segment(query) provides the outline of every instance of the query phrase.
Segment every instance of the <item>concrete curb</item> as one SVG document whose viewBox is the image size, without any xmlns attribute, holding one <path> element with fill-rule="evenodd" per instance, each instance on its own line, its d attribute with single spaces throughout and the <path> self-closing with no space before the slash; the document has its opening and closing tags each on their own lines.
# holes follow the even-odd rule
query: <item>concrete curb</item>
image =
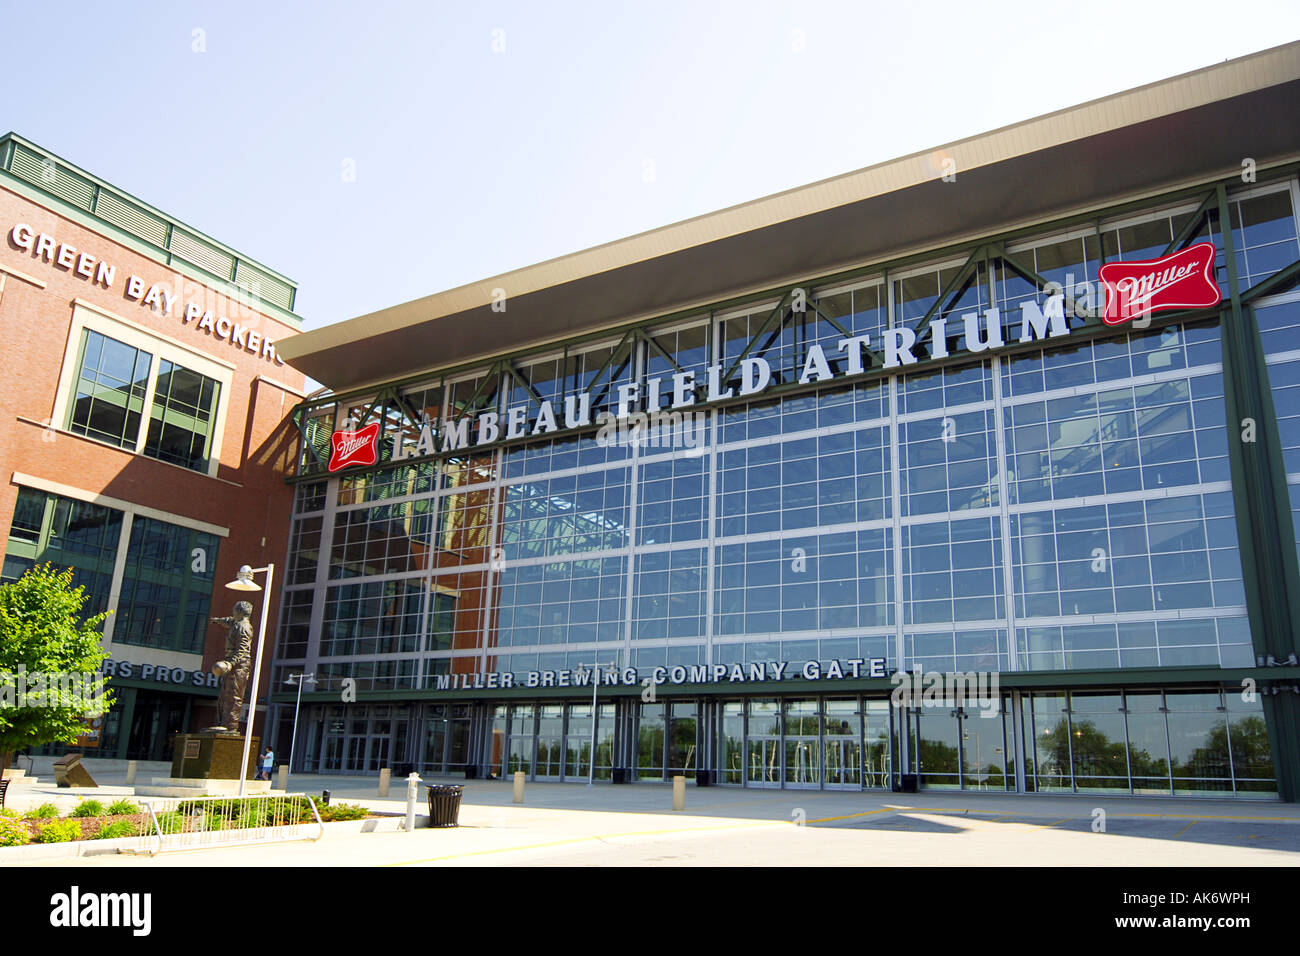
<svg viewBox="0 0 1300 956">
<path fill-rule="evenodd" d="M 16 847 L 0 848 L 0 867 L 9 864 L 71 860 L 85 857 L 116 854 L 137 849 L 140 844 L 140 836 L 113 839 L 72 841 L 52 844 L 32 844 Z M 378 832 L 400 832 L 404 830 L 405 815 L 384 815 L 376 818 L 325 823 L 323 840 L 334 836 L 347 836 Z M 415 829 L 429 829 L 429 816 L 416 815 Z M 194 849 L 214 849 L 220 846 L 206 845 Z"/>
</svg>

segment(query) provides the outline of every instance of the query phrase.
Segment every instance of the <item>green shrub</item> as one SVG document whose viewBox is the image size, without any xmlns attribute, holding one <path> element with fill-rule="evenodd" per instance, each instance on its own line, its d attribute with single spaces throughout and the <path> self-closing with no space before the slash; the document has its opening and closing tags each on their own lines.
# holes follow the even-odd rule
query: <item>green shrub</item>
<svg viewBox="0 0 1300 956">
<path fill-rule="evenodd" d="M 30 820 L 42 820 L 58 818 L 60 814 L 56 805 L 52 803 L 47 802 L 27 811 L 25 815 L 25 819 Z"/>
<path fill-rule="evenodd" d="M 125 798 L 120 798 L 107 806 L 107 815 L 133 815 L 141 812 L 141 808 L 130 800 Z"/>
<path fill-rule="evenodd" d="M 25 845 L 29 840 L 29 829 L 18 812 L 4 808 L 0 808 L 0 847 L 17 846 Z"/>
<path fill-rule="evenodd" d="M 332 822 L 365 819 L 371 811 L 365 806 L 349 804 L 332 804 L 318 808 L 322 822 Z"/>
<path fill-rule="evenodd" d="M 75 841 L 81 839 L 81 826 L 79 820 L 71 819 L 62 821 L 55 821 L 44 824 L 36 835 L 34 842 L 43 844 Z"/>
<path fill-rule="evenodd" d="M 162 834 L 173 834 L 185 832 L 185 815 L 175 811 L 168 811 L 157 815 L 158 827 Z"/>
<path fill-rule="evenodd" d="M 89 799 L 83 799 L 72 811 L 69 816 L 77 818 L 100 817 L 106 815 L 104 805 L 97 799 L 91 798 Z"/>
<path fill-rule="evenodd" d="M 308 801 L 304 798 L 267 799 L 260 797 L 249 797 L 202 801 L 189 800 L 178 802 L 177 811 L 184 816 L 201 815 L 204 829 L 214 830 L 219 829 L 244 828 L 295 824 L 313 819 Z"/>
<path fill-rule="evenodd" d="M 137 830 L 135 825 L 129 821 L 122 820 L 113 822 L 101 827 L 94 839 L 111 839 L 137 836 Z"/>
<path fill-rule="evenodd" d="M 268 824 L 270 816 L 270 806 L 264 801 L 249 801 L 240 808 L 237 816 L 233 822 L 234 826 L 241 828 L 250 828 L 263 827 Z"/>
</svg>

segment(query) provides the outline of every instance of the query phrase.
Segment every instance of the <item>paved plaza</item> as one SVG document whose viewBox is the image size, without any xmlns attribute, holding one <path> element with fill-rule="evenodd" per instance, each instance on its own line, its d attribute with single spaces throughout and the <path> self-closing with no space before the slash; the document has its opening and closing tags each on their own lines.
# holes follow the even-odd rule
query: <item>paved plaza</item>
<svg viewBox="0 0 1300 956">
<path fill-rule="evenodd" d="M 1275 802 L 962 792 L 906 794 L 686 787 L 686 811 L 673 812 L 671 786 L 643 784 L 627 786 L 529 783 L 523 805 L 515 805 L 508 781 L 427 780 L 466 785 L 458 828 L 368 833 L 330 831 L 318 842 L 197 850 L 146 857 L 107 855 L 29 865 L 102 867 L 294 865 L 476 866 L 955 865 L 1060 866 L 1293 866 L 1300 862 L 1300 807 Z M 406 781 L 394 780 L 389 798 L 378 799 L 376 778 L 301 775 L 291 779 L 290 792 L 331 792 L 332 801 L 359 802 L 379 812 L 403 813 Z M 132 794 L 121 771 L 100 772 L 98 791 L 58 790 L 51 778 L 11 788 L 8 805 L 22 810 L 49 800 L 70 808 L 83 794 L 109 799 Z"/>
</svg>

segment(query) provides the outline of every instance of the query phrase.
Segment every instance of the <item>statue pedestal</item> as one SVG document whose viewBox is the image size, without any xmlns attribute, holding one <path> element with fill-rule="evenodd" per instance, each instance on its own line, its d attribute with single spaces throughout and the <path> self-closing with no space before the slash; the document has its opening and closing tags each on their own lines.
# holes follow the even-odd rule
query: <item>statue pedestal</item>
<svg viewBox="0 0 1300 956">
<path fill-rule="evenodd" d="M 154 777 L 149 784 L 135 786 L 136 796 L 182 797 L 218 794 L 237 794 L 240 786 L 239 770 L 244 743 L 242 734 L 203 731 L 198 733 L 182 733 L 173 735 L 174 751 L 170 777 Z M 255 767 L 259 752 L 260 740 L 254 736 L 251 741 L 248 764 L 245 769 L 244 793 L 250 794 L 270 791 L 271 782 L 255 780 Z"/>
<path fill-rule="evenodd" d="M 198 733 L 180 733 L 173 736 L 173 754 L 171 778 L 180 778 L 238 780 L 240 776 L 239 768 L 244 744 L 243 734 L 223 733 L 203 731 Z M 260 751 L 260 739 L 254 736 L 250 743 L 248 763 L 243 777 L 250 780 L 256 776 L 256 761 Z"/>
</svg>

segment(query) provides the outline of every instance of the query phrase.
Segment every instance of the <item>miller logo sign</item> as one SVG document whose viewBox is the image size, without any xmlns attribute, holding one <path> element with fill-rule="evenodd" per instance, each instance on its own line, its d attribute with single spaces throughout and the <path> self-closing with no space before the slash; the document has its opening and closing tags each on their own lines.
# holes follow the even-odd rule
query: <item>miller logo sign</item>
<svg viewBox="0 0 1300 956">
<path fill-rule="evenodd" d="M 347 467 L 358 465 L 363 466 L 375 465 L 378 460 L 378 442 L 380 423 L 376 422 L 355 431 L 334 431 L 330 441 L 332 449 L 328 465 L 328 472 L 333 473 Z"/>
<path fill-rule="evenodd" d="M 1199 243 L 1184 250 L 1155 260 L 1110 263 L 1102 266 L 1098 274 L 1106 289 L 1106 305 L 1102 320 L 1109 325 L 1117 325 L 1140 316 L 1167 310 L 1210 307 L 1219 303 L 1221 295 L 1212 273 L 1216 249 L 1211 243 Z"/>
</svg>

